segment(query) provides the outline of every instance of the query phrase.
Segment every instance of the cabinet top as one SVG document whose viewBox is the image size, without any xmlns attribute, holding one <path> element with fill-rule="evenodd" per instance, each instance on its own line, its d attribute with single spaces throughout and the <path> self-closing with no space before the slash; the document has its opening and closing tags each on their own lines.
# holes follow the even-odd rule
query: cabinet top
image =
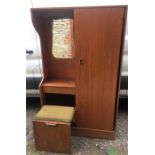
<svg viewBox="0 0 155 155">
<path fill-rule="evenodd" d="M 31 10 L 38 11 L 53 10 L 61 10 L 59 9 L 63 10 L 62 9 L 66 10 L 67 8 L 67 10 L 70 9 L 78 9 L 82 8 L 86 9 L 93 8 L 114 8 L 123 7 L 127 8 L 129 6 L 127 5 L 108 5 L 106 6 L 76 6 L 72 7 L 74 6 L 70 7 L 41 7 L 31 8 Z"/>
</svg>

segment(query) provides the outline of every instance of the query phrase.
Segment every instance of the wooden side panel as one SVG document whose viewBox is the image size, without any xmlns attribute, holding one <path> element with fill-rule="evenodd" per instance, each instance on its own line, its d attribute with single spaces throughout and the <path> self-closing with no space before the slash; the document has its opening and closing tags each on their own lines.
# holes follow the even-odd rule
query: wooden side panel
<svg viewBox="0 0 155 155">
<path fill-rule="evenodd" d="M 74 22 L 75 44 L 75 53 L 79 53 L 77 56 L 77 64 L 76 64 L 78 72 L 77 73 L 77 85 L 76 92 L 77 90 L 76 107 L 76 122 L 78 127 L 82 128 L 86 128 L 106 130 L 113 130 L 114 119 L 116 102 L 118 69 L 120 50 L 121 45 L 122 27 L 123 23 L 124 7 L 120 7 L 116 8 L 112 7 L 105 8 L 88 8 L 75 9 L 74 14 Z"/>
<path fill-rule="evenodd" d="M 47 56 L 43 53 L 46 51 L 45 40 L 45 33 L 44 29 L 45 23 L 44 18 L 43 20 L 39 13 L 32 9 L 31 10 L 31 14 L 32 22 L 34 27 L 38 33 L 40 38 L 41 48 L 42 63 L 43 73 L 43 79 L 45 79 L 45 81 L 48 77 L 48 70 L 46 66 L 48 65 L 46 59 L 47 61 Z"/>
<path fill-rule="evenodd" d="M 71 129 L 70 124 L 53 124 L 50 122 L 38 121 L 34 121 L 33 124 L 36 147 L 38 150 L 54 152 L 67 153 L 71 153 Z"/>
<path fill-rule="evenodd" d="M 118 76 L 117 91 L 116 106 L 115 113 L 114 128 L 115 131 L 116 127 L 116 122 L 118 113 L 119 101 L 120 88 L 121 80 L 122 66 L 123 62 L 124 48 L 125 50 L 124 46 L 125 42 L 126 28 L 127 15 L 127 11 L 128 7 L 126 5 L 125 7 L 124 14 L 123 27 L 122 34 L 121 47 L 120 58 L 119 67 Z"/>
</svg>

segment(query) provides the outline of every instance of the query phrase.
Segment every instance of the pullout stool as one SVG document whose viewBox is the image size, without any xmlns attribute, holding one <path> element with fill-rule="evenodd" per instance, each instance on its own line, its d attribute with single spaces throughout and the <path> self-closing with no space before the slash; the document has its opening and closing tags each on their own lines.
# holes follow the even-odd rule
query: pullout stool
<svg viewBox="0 0 155 155">
<path fill-rule="evenodd" d="M 37 114 L 34 121 L 33 122 L 34 134 L 36 146 L 36 149 L 42 151 L 56 152 L 63 153 L 71 153 L 71 123 L 74 116 L 74 107 L 59 106 L 51 105 L 46 105 L 41 108 L 41 109 Z"/>
</svg>

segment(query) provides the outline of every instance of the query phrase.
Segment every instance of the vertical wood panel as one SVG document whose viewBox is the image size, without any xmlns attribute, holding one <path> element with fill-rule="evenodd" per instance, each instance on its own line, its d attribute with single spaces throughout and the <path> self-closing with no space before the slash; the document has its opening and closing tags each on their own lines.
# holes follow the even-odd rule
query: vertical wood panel
<svg viewBox="0 0 155 155">
<path fill-rule="evenodd" d="M 38 121 L 33 121 L 34 134 L 35 138 L 36 147 L 38 150 L 45 151 L 55 152 L 66 153 L 71 153 L 71 133 L 70 124 L 66 123 L 62 124 L 56 123 L 57 124 L 55 126 L 49 125 L 47 125 L 47 123 L 49 124 L 51 123 L 52 125 L 52 122 Z M 54 123 L 55 125 L 55 122 L 53 122 Z"/>
<path fill-rule="evenodd" d="M 76 115 L 77 127 L 88 128 L 108 130 L 113 130 L 114 116 L 115 112 L 116 98 L 116 93 L 118 69 L 122 30 L 124 9 L 123 7 L 116 8 L 112 7 L 113 8 L 107 7 L 108 8 L 103 8 L 75 9 L 74 14 L 74 22 L 75 44 L 75 49 L 77 54 L 77 82 Z M 83 60 L 81 64 L 79 63 L 80 59 Z"/>
</svg>

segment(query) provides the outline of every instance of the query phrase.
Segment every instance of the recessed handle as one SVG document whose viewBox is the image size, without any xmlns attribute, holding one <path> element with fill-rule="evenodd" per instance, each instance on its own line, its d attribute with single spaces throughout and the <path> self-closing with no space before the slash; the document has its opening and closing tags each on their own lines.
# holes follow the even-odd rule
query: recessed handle
<svg viewBox="0 0 155 155">
<path fill-rule="evenodd" d="M 49 122 L 51 123 L 46 122 L 45 124 L 48 126 L 56 126 L 58 124 L 54 123 Z"/>
</svg>

